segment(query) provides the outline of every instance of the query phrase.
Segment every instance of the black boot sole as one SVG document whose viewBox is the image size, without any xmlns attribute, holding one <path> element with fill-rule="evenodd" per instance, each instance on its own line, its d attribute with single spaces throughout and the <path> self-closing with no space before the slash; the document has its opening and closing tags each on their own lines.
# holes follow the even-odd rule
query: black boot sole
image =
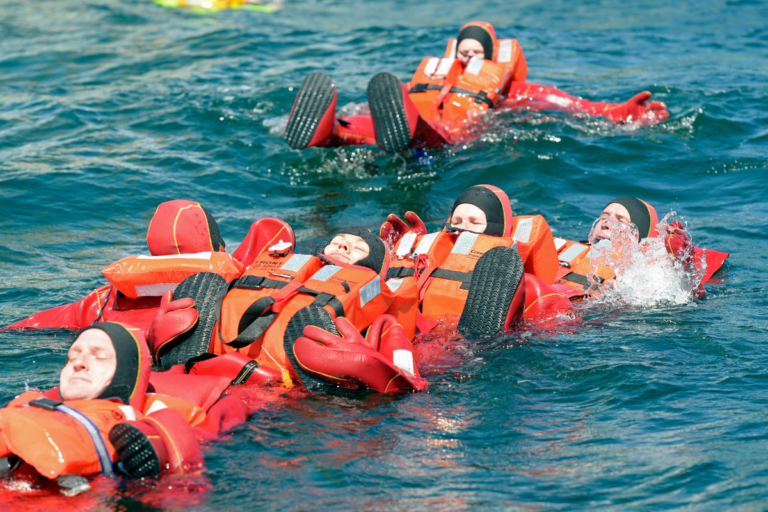
<svg viewBox="0 0 768 512">
<path fill-rule="evenodd" d="M 160 476 L 160 463 L 152 444 L 143 432 L 134 426 L 127 423 L 121 423 L 112 428 L 109 434 L 109 439 L 116 451 L 126 473 L 133 478 L 149 477 L 156 478 Z"/>
<path fill-rule="evenodd" d="M 367 97 L 373 120 L 378 145 L 386 152 L 398 153 L 408 148 L 412 139 L 403 100 L 403 93 L 400 81 L 393 75 L 389 73 L 379 73 L 370 80 L 367 90 Z"/>
<path fill-rule="evenodd" d="M 314 135 L 320 121 L 325 114 L 334 97 L 335 87 L 330 77 L 321 72 L 311 74 L 305 78 L 297 94 L 297 100 L 286 129 L 285 138 L 289 146 L 294 149 L 303 149 L 307 147 Z"/>
</svg>

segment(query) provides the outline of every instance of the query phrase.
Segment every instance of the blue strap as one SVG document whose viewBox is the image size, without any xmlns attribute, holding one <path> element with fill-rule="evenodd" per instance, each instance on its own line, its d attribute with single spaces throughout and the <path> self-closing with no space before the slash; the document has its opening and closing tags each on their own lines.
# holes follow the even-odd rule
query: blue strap
<svg viewBox="0 0 768 512">
<path fill-rule="evenodd" d="M 68 415 L 80 423 L 86 430 L 91 438 L 97 453 L 103 474 L 111 478 L 116 477 L 109 452 L 98 428 L 89 418 L 80 412 L 60 402 L 45 398 L 30 401 L 29 405 L 49 410 L 54 410 Z"/>
</svg>

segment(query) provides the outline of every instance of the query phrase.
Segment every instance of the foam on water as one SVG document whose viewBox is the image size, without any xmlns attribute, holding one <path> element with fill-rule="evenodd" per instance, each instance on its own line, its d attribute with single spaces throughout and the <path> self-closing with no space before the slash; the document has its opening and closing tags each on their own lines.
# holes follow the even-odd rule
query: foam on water
<svg viewBox="0 0 768 512">
<path fill-rule="evenodd" d="M 649 308 L 667 305 L 678 305 L 691 302 L 701 294 L 701 282 L 706 266 L 705 261 L 698 269 L 694 264 L 693 241 L 686 228 L 687 222 L 671 211 L 657 224 L 658 236 L 646 238 L 638 243 L 637 228 L 633 223 L 622 223 L 610 216 L 606 221 L 611 230 L 610 240 L 595 237 L 596 228 L 601 219 L 596 219 L 589 237 L 593 247 L 590 256 L 596 268 L 606 264 L 616 274 L 616 278 L 602 286 L 599 297 L 594 300 L 599 303 Z M 681 231 L 690 242 L 676 256 L 672 256 L 664 246 L 668 236 L 680 236 Z M 677 221 L 682 228 L 670 225 Z M 593 271 L 588 277 L 592 280 Z"/>
</svg>

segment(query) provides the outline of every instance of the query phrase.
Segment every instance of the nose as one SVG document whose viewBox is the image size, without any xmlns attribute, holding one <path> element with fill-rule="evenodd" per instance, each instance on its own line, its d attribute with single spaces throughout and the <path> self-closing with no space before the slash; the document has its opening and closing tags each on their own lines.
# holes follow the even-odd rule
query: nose
<svg viewBox="0 0 768 512">
<path fill-rule="evenodd" d="M 87 369 L 87 360 L 84 353 L 82 352 L 77 355 L 72 364 L 74 371 L 81 371 Z"/>
<path fill-rule="evenodd" d="M 339 250 L 343 252 L 350 252 L 350 245 L 347 241 L 343 241 L 339 243 Z"/>
</svg>

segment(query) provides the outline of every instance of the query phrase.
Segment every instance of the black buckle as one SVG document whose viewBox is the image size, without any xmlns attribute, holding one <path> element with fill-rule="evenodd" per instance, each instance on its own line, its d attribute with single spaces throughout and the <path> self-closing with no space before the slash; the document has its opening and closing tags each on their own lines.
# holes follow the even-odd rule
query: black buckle
<svg viewBox="0 0 768 512">
<path fill-rule="evenodd" d="M 48 398 L 39 398 L 29 402 L 29 405 L 35 407 L 50 411 L 56 411 L 56 407 L 63 405 L 63 403 L 59 401 Z"/>
</svg>

